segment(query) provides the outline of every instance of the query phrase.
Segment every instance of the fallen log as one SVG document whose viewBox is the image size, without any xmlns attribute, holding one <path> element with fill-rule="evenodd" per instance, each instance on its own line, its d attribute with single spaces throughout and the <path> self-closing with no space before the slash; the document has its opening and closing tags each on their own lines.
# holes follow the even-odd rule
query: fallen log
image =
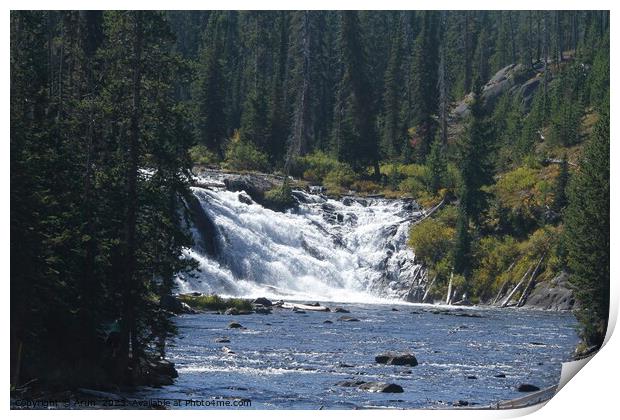
<svg viewBox="0 0 620 420">
<path fill-rule="evenodd" d="M 422 303 L 424 303 L 433 285 L 437 278 L 437 275 L 434 276 L 434 277 L 427 287 L 424 294 L 422 299 Z"/>
<path fill-rule="evenodd" d="M 444 197 L 439 204 L 432 208 L 428 211 L 423 211 L 423 216 L 412 223 L 411 226 L 414 226 L 420 223 L 429 217 L 435 212 L 442 207 L 445 201 Z"/>
<path fill-rule="evenodd" d="M 542 262 L 545 257 L 545 255 L 543 254 L 531 275 L 530 279 L 519 300 L 517 304 L 517 307 L 522 307 L 527 299 L 534 285 L 536 276 Z"/>
<path fill-rule="evenodd" d="M 509 294 L 500 306 L 502 307 L 506 307 L 514 295 L 521 286 L 532 268 L 531 265 L 519 282 L 515 287 Z"/>
<path fill-rule="evenodd" d="M 307 311 L 329 312 L 331 310 L 327 307 L 323 306 L 317 306 L 309 305 L 284 302 L 280 307 L 284 309 L 295 309 Z"/>
<path fill-rule="evenodd" d="M 453 272 L 451 272 L 448 288 L 446 299 L 446 304 L 450 305 L 452 298 L 452 288 L 453 276 Z"/>
</svg>

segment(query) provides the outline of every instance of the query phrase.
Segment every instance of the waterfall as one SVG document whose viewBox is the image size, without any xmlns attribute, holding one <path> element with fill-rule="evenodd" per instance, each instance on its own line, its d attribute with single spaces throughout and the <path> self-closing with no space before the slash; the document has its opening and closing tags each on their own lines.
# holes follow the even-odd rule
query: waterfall
<svg viewBox="0 0 620 420">
<path fill-rule="evenodd" d="M 285 213 L 272 211 L 252 201 L 246 193 L 228 191 L 212 182 L 214 186 L 205 188 L 192 187 L 192 191 L 206 215 L 216 228 L 217 255 L 207 253 L 198 246 L 186 250 L 186 255 L 198 261 L 200 271 L 178 277 L 177 281 L 180 292 L 216 293 L 225 296 L 254 297 L 263 296 L 293 300 L 316 300 L 338 302 L 372 302 L 390 300 L 420 300 L 426 279 L 421 266 L 415 263 L 413 251 L 406 244 L 410 222 L 422 213 L 413 200 L 390 200 L 378 198 L 346 197 L 338 201 L 318 194 L 293 191 L 299 203 L 298 207 Z M 193 233 L 199 243 L 201 238 L 198 228 L 194 226 Z"/>
</svg>

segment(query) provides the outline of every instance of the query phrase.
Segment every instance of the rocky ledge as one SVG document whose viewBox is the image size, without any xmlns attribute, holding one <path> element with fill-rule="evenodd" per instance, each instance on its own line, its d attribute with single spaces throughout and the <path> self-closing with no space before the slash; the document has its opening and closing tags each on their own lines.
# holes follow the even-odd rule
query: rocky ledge
<svg viewBox="0 0 620 420">
<path fill-rule="evenodd" d="M 555 310 L 566 311 L 575 309 L 575 300 L 573 292 L 569 286 L 567 272 L 562 272 L 551 280 L 546 282 L 541 282 L 537 284 L 526 301 L 523 307 L 532 309 Z"/>
</svg>

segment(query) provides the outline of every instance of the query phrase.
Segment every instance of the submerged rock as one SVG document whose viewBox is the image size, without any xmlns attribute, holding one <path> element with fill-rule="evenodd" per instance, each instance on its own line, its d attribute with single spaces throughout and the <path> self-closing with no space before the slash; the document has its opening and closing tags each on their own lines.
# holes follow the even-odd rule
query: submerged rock
<svg viewBox="0 0 620 420">
<path fill-rule="evenodd" d="M 323 324 L 332 324 L 334 323 L 330 320 L 327 320 L 323 321 Z"/>
<path fill-rule="evenodd" d="M 506 374 L 502 373 L 499 373 L 493 376 L 496 378 L 506 378 Z"/>
<path fill-rule="evenodd" d="M 392 393 L 400 393 L 404 392 L 403 388 L 399 385 L 393 383 L 371 382 L 367 382 L 359 386 L 359 389 L 371 392 Z"/>
<path fill-rule="evenodd" d="M 228 324 L 228 328 L 234 329 L 237 328 L 242 328 L 244 327 L 240 324 L 236 322 L 231 322 Z"/>
<path fill-rule="evenodd" d="M 339 313 L 350 313 L 350 311 L 341 307 L 337 307 L 333 309 L 332 312 Z"/>
<path fill-rule="evenodd" d="M 226 315 L 248 315 L 252 313 L 252 311 L 246 310 L 240 310 L 236 308 L 229 308 L 223 313 Z"/>
<path fill-rule="evenodd" d="M 348 387 L 357 387 L 361 385 L 367 383 L 364 381 L 341 381 L 336 384 L 337 386 Z"/>
<path fill-rule="evenodd" d="M 402 366 L 406 365 L 413 366 L 417 366 L 418 362 L 415 356 L 411 354 L 407 353 L 398 354 L 396 353 L 384 353 L 375 357 L 375 362 L 381 364 Z"/>
<path fill-rule="evenodd" d="M 531 384 L 520 384 L 517 389 L 518 392 L 533 392 L 538 391 L 541 389 L 539 387 Z"/>
<path fill-rule="evenodd" d="M 356 318 L 349 316 L 340 316 L 342 317 L 338 318 L 339 321 L 350 322 L 359 322 L 360 320 Z"/>
<path fill-rule="evenodd" d="M 258 306 L 254 308 L 254 312 L 258 314 L 260 314 L 267 315 L 272 313 L 272 312 L 271 308 L 267 307 Z"/>
<path fill-rule="evenodd" d="M 219 343 L 230 343 L 230 340 L 226 337 L 221 337 L 214 340 L 216 341 L 214 342 Z"/>
<path fill-rule="evenodd" d="M 375 382 L 357 381 L 341 381 L 336 384 L 337 386 L 348 387 L 357 387 L 358 389 L 370 392 L 393 393 L 400 393 L 404 392 L 403 388 L 399 385 L 392 383 Z"/>
</svg>

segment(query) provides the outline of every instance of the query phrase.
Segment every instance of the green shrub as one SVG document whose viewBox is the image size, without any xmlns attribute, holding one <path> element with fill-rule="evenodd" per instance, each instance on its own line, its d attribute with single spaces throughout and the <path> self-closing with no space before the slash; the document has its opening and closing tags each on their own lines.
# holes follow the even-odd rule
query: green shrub
<svg viewBox="0 0 620 420">
<path fill-rule="evenodd" d="M 453 244 L 455 230 L 438 220 L 429 218 L 411 227 L 409 240 L 409 244 L 413 249 L 417 258 L 426 264 L 432 266 L 448 256 L 451 251 Z"/>
<path fill-rule="evenodd" d="M 226 151 L 226 161 L 229 168 L 237 170 L 250 170 L 267 171 L 269 168 L 268 158 L 266 154 L 259 150 L 255 145 L 248 141 L 241 140 L 237 133 L 231 140 Z"/>
<path fill-rule="evenodd" d="M 251 301 L 247 299 L 235 298 L 231 298 L 225 299 L 217 295 L 207 295 L 195 296 L 182 294 L 184 295 L 179 295 L 179 300 L 187 304 L 194 309 L 205 310 L 225 310 L 231 308 L 235 308 L 239 310 L 251 310 L 252 308 Z"/>
<path fill-rule="evenodd" d="M 518 244 L 516 240 L 508 235 L 503 237 L 483 237 L 476 245 L 474 251 L 474 258 L 477 264 L 472 274 L 472 290 L 474 294 L 484 300 L 494 297 L 506 280 L 513 277 L 513 273 L 509 272 L 510 265 L 516 262 L 519 252 Z"/>
<path fill-rule="evenodd" d="M 427 191 L 427 187 L 423 181 L 418 178 L 414 177 L 408 177 L 402 181 L 399 185 L 399 190 L 404 193 L 410 194 L 414 197 L 418 197 Z"/>
<path fill-rule="evenodd" d="M 198 144 L 189 149 L 190 158 L 194 164 L 199 165 L 206 165 L 213 164 L 217 163 L 217 159 L 216 154 L 212 152 L 204 145 Z"/>
<path fill-rule="evenodd" d="M 350 188 L 352 184 L 357 178 L 355 172 L 349 166 L 345 164 L 339 163 L 339 165 L 328 173 L 326 175 L 323 180 L 325 186 L 329 189 L 336 190 L 340 190 L 343 188 Z"/>
<path fill-rule="evenodd" d="M 294 176 L 302 177 L 308 181 L 321 183 L 327 175 L 330 172 L 336 169 L 342 165 L 338 160 L 321 151 L 314 151 L 316 152 L 300 157 L 296 158 L 291 167 L 291 174 Z"/>
<path fill-rule="evenodd" d="M 537 227 L 545 210 L 552 204 L 552 184 L 545 179 L 541 179 L 540 171 L 526 167 L 520 167 L 504 174 L 491 189 L 496 197 L 501 227 L 506 231 L 520 235 L 526 234 Z"/>
<path fill-rule="evenodd" d="M 265 207 L 278 211 L 283 211 L 292 207 L 296 204 L 296 202 L 292 194 L 291 188 L 288 184 L 284 183 L 281 187 L 276 187 L 266 192 L 264 198 L 264 203 Z"/>
</svg>

